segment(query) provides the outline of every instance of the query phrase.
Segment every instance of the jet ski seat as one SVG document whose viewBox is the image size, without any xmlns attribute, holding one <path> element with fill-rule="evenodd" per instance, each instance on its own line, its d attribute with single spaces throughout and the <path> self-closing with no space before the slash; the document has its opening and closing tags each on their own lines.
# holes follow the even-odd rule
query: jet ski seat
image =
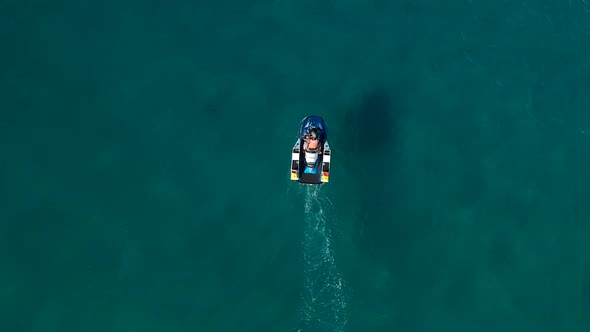
<svg viewBox="0 0 590 332">
<path fill-rule="evenodd" d="M 315 164 L 318 158 L 319 146 L 315 149 L 311 149 L 307 148 L 305 151 L 305 159 L 308 166 L 313 167 Z"/>
</svg>

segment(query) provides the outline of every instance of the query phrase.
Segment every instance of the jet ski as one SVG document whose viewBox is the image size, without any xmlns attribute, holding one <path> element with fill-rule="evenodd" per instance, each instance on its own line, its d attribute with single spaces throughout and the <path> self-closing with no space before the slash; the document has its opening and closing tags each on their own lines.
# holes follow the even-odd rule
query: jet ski
<svg viewBox="0 0 590 332">
<path fill-rule="evenodd" d="M 327 138 L 327 127 L 323 119 L 315 114 L 304 118 L 301 122 L 298 139 L 292 149 L 291 176 L 291 180 L 306 184 L 312 184 L 317 185 L 329 182 L 331 155 L 331 150 Z"/>
</svg>

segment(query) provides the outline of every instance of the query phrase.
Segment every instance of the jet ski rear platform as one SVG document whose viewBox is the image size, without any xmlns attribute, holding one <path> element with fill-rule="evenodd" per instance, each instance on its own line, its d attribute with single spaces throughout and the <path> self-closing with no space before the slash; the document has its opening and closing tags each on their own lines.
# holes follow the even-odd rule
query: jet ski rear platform
<svg viewBox="0 0 590 332">
<path fill-rule="evenodd" d="M 291 176 L 291 180 L 306 184 L 313 184 L 317 185 L 329 182 L 331 157 L 331 150 L 327 138 L 327 128 L 323 119 L 318 116 L 308 116 L 302 120 L 299 137 L 292 149 Z M 318 134 L 319 146 L 317 150 L 311 151 L 305 151 L 303 147 L 305 134 L 309 134 L 310 130 L 315 130 Z"/>
</svg>

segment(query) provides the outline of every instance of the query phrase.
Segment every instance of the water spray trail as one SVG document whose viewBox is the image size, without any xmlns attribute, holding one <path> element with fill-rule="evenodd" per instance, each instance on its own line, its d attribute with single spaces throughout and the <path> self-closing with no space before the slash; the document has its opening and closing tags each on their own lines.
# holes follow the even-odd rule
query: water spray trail
<svg viewBox="0 0 590 332">
<path fill-rule="evenodd" d="M 305 281 L 303 299 L 304 304 L 302 313 L 305 327 L 298 331 L 327 331 L 342 332 L 347 322 L 346 309 L 347 300 L 344 291 L 344 282 L 337 271 L 331 246 L 331 235 L 329 227 L 326 223 L 325 207 L 328 205 L 327 198 L 321 197 L 318 186 L 306 186 L 305 199 L 305 219 L 303 252 L 304 256 L 304 275 Z"/>
</svg>

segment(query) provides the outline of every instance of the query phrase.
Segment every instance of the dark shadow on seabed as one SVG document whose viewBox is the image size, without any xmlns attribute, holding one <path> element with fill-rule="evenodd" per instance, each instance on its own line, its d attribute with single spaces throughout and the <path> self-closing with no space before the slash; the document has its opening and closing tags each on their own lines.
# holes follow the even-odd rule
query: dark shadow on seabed
<svg viewBox="0 0 590 332">
<path fill-rule="evenodd" d="M 352 290 L 364 295 L 351 301 L 351 311 L 350 330 L 363 329 L 363 320 L 378 320 L 371 323 L 382 328 L 374 331 L 389 331 L 391 327 L 386 322 L 396 321 L 396 325 L 407 331 L 417 329 L 420 321 L 416 309 L 431 290 L 433 277 L 440 268 L 440 254 L 432 250 L 430 244 L 418 251 L 416 247 L 428 242 L 427 238 L 432 235 L 432 227 L 434 196 L 429 179 L 423 179 L 424 174 L 423 164 L 436 164 L 433 156 L 425 155 L 419 157 L 419 163 L 413 160 L 421 150 L 411 151 L 409 135 L 412 121 L 423 116 L 410 107 L 409 101 L 412 97 L 412 81 L 406 81 L 393 85 L 378 85 L 362 95 L 358 103 L 347 110 L 341 127 L 350 139 L 348 149 L 342 149 L 342 164 L 355 189 L 354 196 L 356 215 L 353 228 L 353 240 L 361 257 L 359 263 L 364 272 L 351 272 L 349 278 Z"/>
<path fill-rule="evenodd" d="M 400 131 L 405 109 L 404 100 L 393 89 L 380 85 L 369 90 L 362 95 L 358 104 L 349 108 L 345 115 L 344 131 L 350 135 L 350 148 L 342 152 L 348 172 L 359 189 L 355 195 L 358 203 L 355 227 L 356 240 L 360 248 L 364 253 L 380 260 L 389 260 L 392 252 L 399 252 L 403 248 L 391 248 L 401 246 L 407 237 L 403 235 L 403 224 L 397 224 L 393 217 L 392 211 L 399 194 L 391 182 L 395 181 L 396 161 L 399 155 Z M 392 237 L 400 236 L 400 240 L 392 241 Z"/>
</svg>

